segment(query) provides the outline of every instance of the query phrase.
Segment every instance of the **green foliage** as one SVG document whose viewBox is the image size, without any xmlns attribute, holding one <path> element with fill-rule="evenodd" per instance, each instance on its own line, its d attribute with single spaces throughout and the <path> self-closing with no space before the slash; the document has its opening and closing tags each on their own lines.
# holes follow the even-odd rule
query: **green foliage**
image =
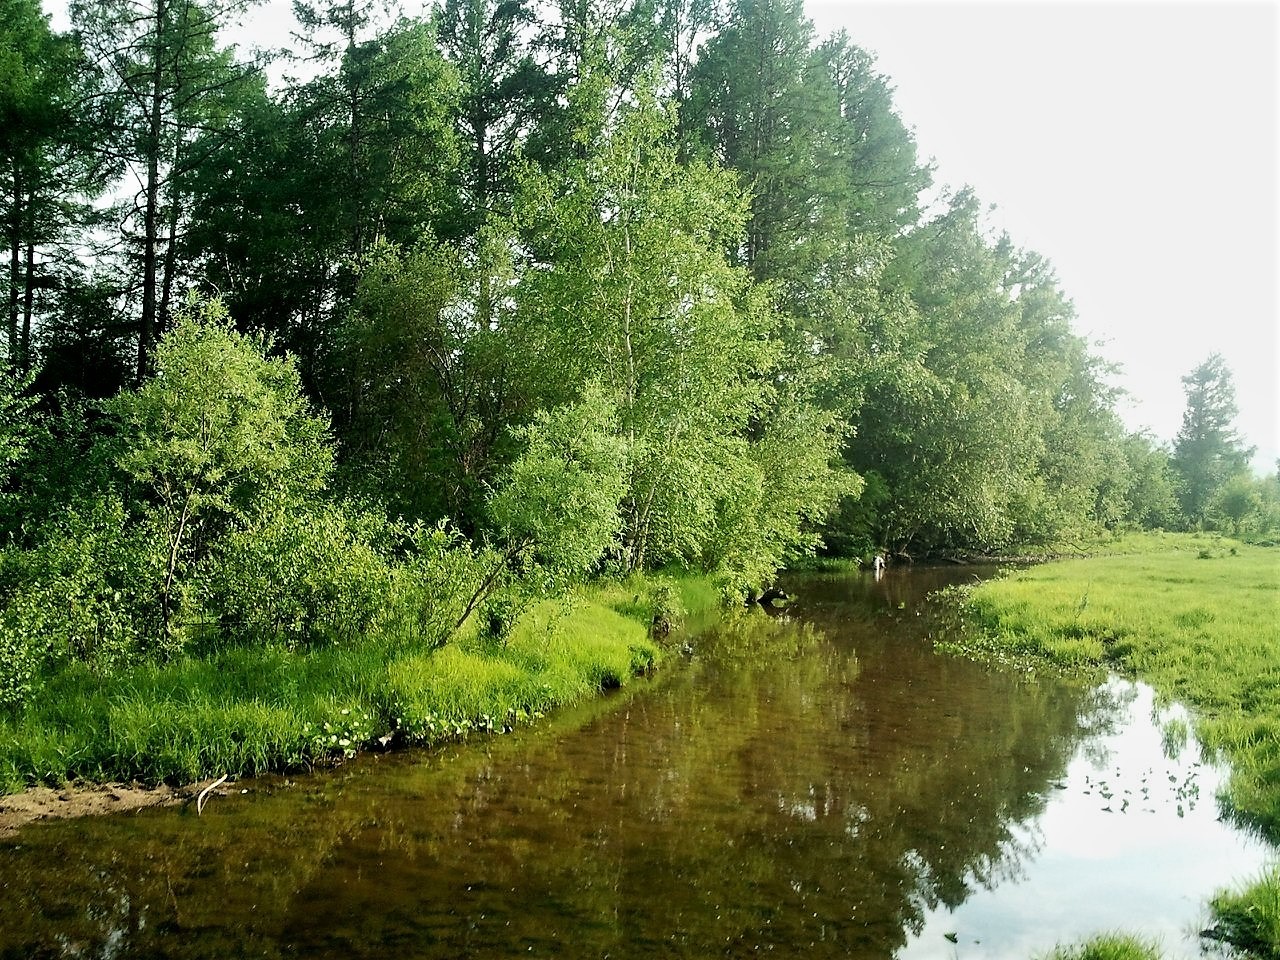
<svg viewBox="0 0 1280 960">
<path fill-rule="evenodd" d="M 35 410 L 36 399 L 28 393 L 29 380 L 18 377 L 8 370 L 0 369 L 0 511 L 5 507 L 3 500 L 10 496 L 9 489 L 11 478 L 17 468 L 24 460 L 38 426 Z"/>
<path fill-rule="evenodd" d="M 156 350 L 156 375 L 135 391 L 122 392 L 104 407 L 119 423 L 120 447 L 115 461 L 139 492 L 144 522 L 151 528 L 166 554 L 158 589 L 162 629 L 168 633 L 182 587 L 212 553 L 219 539 L 238 527 L 251 527 L 260 522 L 270 506 L 287 509 L 325 488 L 332 466 L 326 421 L 311 411 L 292 363 L 265 357 L 266 344 L 236 333 L 219 301 L 194 303 Z"/>
<path fill-rule="evenodd" d="M 220 539 L 208 563 L 204 564 L 196 590 L 200 613 L 216 637 L 234 637 L 237 641 L 282 642 L 291 648 L 329 642 L 354 642 L 372 627 L 389 603 L 394 573 L 392 565 L 372 545 L 385 521 L 357 513 L 353 507 L 320 503 L 281 507 L 257 519 L 251 526 L 235 528 Z"/>
<path fill-rule="evenodd" d="M 602 388 L 589 384 L 579 402 L 535 415 L 533 422 L 517 434 L 525 450 L 508 469 L 489 503 L 490 511 L 499 534 L 507 545 L 522 545 L 542 568 L 557 576 L 573 578 L 587 575 L 616 543 L 621 523 L 618 507 L 626 491 L 627 446 L 617 434 L 617 414 Z"/>
<path fill-rule="evenodd" d="M 1237 536 L 1264 523 L 1265 483 L 1256 480 L 1246 472 L 1230 477 L 1220 486 L 1206 512 L 1210 516 L 1221 518 L 1230 532 Z"/>
<path fill-rule="evenodd" d="M 608 392 L 617 412 L 617 433 L 625 440 L 629 473 L 621 507 L 623 565 L 629 572 L 673 562 L 723 567 L 730 577 L 756 579 L 790 550 L 811 544 L 803 522 L 822 517 L 839 486 L 830 464 L 841 431 L 836 423 L 820 416 L 780 406 L 779 426 L 750 436 L 751 425 L 771 416 L 766 378 L 777 362 L 777 350 L 767 339 L 776 319 L 764 291 L 753 287 L 745 272 L 728 264 L 723 250 L 736 241 L 745 217 L 744 200 L 732 178 L 704 164 L 680 165 L 673 141 L 672 118 L 645 93 L 587 159 L 567 167 L 556 182 L 529 180 L 524 210 L 533 227 L 535 247 L 548 263 L 522 280 L 518 294 L 525 336 L 538 347 L 536 374 L 545 403 L 556 405 L 573 400 L 591 382 Z M 771 456 L 772 433 L 776 449 L 804 455 L 791 471 L 770 477 L 761 461 Z"/>
<path fill-rule="evenodd" d="M 131 524 L 120 498 L 108 495 L 68 508 L 41 529 L 39 540 L 31 550 L 10 549 L 3 554 L 4 585 L 1 593 L 0 632 L 9 654 L 0 666 L 4 706 L 19 708 L 38 688 L 38 679 L 51 669 L 70 661 L 83 662 L 99 672 L 109 672 L 139 657 L 167 650 L 159 629 L 156 595 L 162 576 L 164 559 L 144 525 Z"/>
<path fill-rule="evenodd" d="M 1183 378 L 1187 404 L 1181 429 L 1175 442 L 1171 463 L 1179 478 L 1179 496 L 1183 512 L 1191 523 L 1203 523 L 1207 518 L 1214 499 L 1229 478 L 1245 471 L 1253 452 L 1252 448 L 1246 448 L 1234 431 L 1233 422 L 1238 412 L 1232 375 L 1221 355 L 1213 354 Z"/>
<path fill-rule="evenodd" d="M 652 607 L 651 630 L 653 637 L 666 638 L 674 631 L 679 630 L 684 624 L 686 612 L 677 585 L 664 579 L 655 581 L 651 591 L 650 603 Z"/>
<path fill-rule="evenodd" d="M 486 592 L 485 580 L 503 567 L 499 559 L 491 550 L 478 549 L 447 524 L 443 522 L 434 526 L 415 525 L 408 534 L 411 545 L 402 561 L 395 566 L 392 576 L 392 598 L 385 613 L 388 631 L 410 647 L 436 648 L 447 642 Z"/>
<path fill-rule="evenodd" d="M 1044 960 L 1162 960 L 1163 953 L 1157 943 L 1122 933 L 1097 935 L 1077 946 L 1067 947 L 1059 947 L 1045 956 Z"/>
<path fill-rule="evenodd" d="M 1221 891 L 1212 898 L 1210 906 L 1214 921 L 1207 931 L 1210 938 L 1227 943 L 1243 957 L 1270 960 L 1280 956 L 1280 867 L 1273 867 L 1263 872 L 1257 879 L 1233 889 Z"/>
<path fill-rule="evenodd" d="M 510 384 L 508 345 L 483 312 L 489 283 L 500 283 L 502 254 L 488 246 L 478 262 L 447 245 L 423 240 L 407 252 L 387 244 L 375 244 L 365 258 L 351 312 L 335 327 L 330 394 L 339 413 L 338 430 L 346 451 L 345 485 L 360 488 L 387 502 L 392 511 L 433 522 L 447 516 L 471 528 L 481 520 L 484 489 L 510 448 L 506 433 L 518 397 Z"/>
<path fill-rule="evenodd" d="M 50 741 L 10 770 L 106 770 L 117 750 L 148 777 L 306 762 L 351 749 L 392 715 L 379 657 L 392 664 L 406 732 L 421 738 L 428 722 L 477 727 L 617 681 L 653 655 L 646 640 L 603 651 L 590 634 L 635 633 L 593 607 L 543 603 L 589 575 L 667 570 L 675 583 L 627 580 L 625 610 L 660 632 L 772 579 L 775 570 L 826 545 L 837 552 L 995 550 L 1090 540 L 1124 526 L 1180 525 L 1169 456 L 1145 438 L 1122 437 L 1104 369 L 1072 331 L 1073 309 L 1044 260 L 987 235 L 972 193 L 923 223 L 918 194 L 930 179 L 874 59 L 843 35 L 819 42 L 799 0 L 615 6 L 561 1 L 546 25 L 524 0 L 442 0 L 433 19 L 400 18 L 380 26 L 366 2 L 297 5 L 313 72 L 276 90 L 216 38 L 239 6 L 72 4 L 75 35 L 56 36 L 31 0 L 0 0 L 0 217 L 8 226 L 9 299 L 2 349 L 10 367 L 39 374 L 0 380 L 0 704 L 15 721 L 55 709 L 47 700 L 128 675 L 137 695 L 84 709 L 122 738 Z M 1229 374 L 1211 364 L 1197 373 L 1174 462 L 1189 520 L 1260 538 L 1280 526 L 1280 484 L 1239 478 Z M 263 672 L 288 692 L 238 689 L 252 706 L 223 717 L 215 700 L 182 702 L 161 675 L 213 689 L 212 665 Z M 139 183 L 133 206 L 88 213 L 84 202 L 128 167 Z M 1130 641 L 1078 622 L 1062 649 L 1089 661 Z M 73 268 L 95 225 L 118 231 L 124 255 Z M 446 717 L 418 680 L 445 666 L 440 695 L 473 705 Z M 175 303 L 187 281 L 227 292 L 222 301 Z M 126 341 L 136 344 L 135 386 L 124 390 Z M 95 407 L 59 387 L 110 399 Z"/>
<path fill-rule="evenodd" d="M 1124 440 L 1124 453 L 1128 463 L 1131 480 L 1126 496 L 1129 504 L 1125 519 L 1131 524 L 1148 529 L 1164 528 L 1179 529 L 1182 522 L 1176 489 L 1176 478 L 1172 470 L 1167 451 L 1146 434 L 1133 434 Z"/>
</svg>

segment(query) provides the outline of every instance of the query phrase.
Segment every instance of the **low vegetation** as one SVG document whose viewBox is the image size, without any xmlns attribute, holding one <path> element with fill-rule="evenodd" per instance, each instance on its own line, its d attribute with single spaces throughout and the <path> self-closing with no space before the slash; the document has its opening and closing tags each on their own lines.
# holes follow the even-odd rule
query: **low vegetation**
<svg viewBox="0 0 1280 960">
<path fill-rule="evenodd" d="M 1196 736 L 1208 752 L 1230 763 L 1231 775 L 1219 802 L 1231 817 L 1275 843 L 1280 840 L 1280 550 L 1215 536 L 1186 534 L 1148 534 L 1116 540 L 1105 554 L 1037 566 L 963 591 L 963 631 L 939 647 L 976 656 L 1046 662 L 1071 670 L 1112 670 L 1147 681 L 1162 697 L 1186 704 L 1192 712 Z M 1280 957 L 1280 903 L 1273 874 L 1240 894 L 1220 896 L 1213 902 L 1220 936 L 1261 956 Z"/>
<path fill-rule="evenodd" d="M 649 671 L 662 659 L 664 646 L 650 638 L 654 607 L 671 588 L 707 605 L 719 602 L 705 580 L 633 580 L 535 603 L 520 615 L 501 641 L 475 629 L 444 647 L 390 633 L 374 634 L 357 642 L 304 651 L 290 650 L 282 643 L 236 646 L 198 657 L 185 655 L 163 663 L 144 663 L 106 677 L 79 663 L 51 675 L 44 694 L 21 713 L 0 720 L 0 790 L 11 792 L 35 783 L 61 784 L 72 779 L 189 782 L 209 776 L 305 768 L 340 760 L 370 746 L 394 743 L 433 744 L 479 732 L 501 732 Z"/>
<path fill-rule="evenodd" d="M 1157 944 L 1124 934 L 1103 934 L 1090 939 L 1084 943 L 1073 947 L 1059 947 L 1042 960 L 1160 960 L 1162 954 Z"/>
<path fill-rule="evenodd" d="M 1220 892 L 1213 899 L 1210 904 L 1216 923 L 1210 932 L 1213 937 L 1232 945 L 1243 954 L 1266 958 L 1280 957 L 1280 866 L 1273 866 L 1254 881 L 1244 883 L 1239 888 Z"/>
</svg>

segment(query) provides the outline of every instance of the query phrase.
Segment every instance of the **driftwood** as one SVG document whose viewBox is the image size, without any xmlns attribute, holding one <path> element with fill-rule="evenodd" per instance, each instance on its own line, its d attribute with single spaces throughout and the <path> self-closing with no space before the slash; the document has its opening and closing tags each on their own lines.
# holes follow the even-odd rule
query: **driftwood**
<svg viewBox="0 0 1280 960">
<path fill-rule="evenodd" d="M 197 815 L 201 815 L 203 806 L 207 797 L 213 790 L 227 781 L 229 775 L 224 775 L 204 788 L 198 796 L 196 801 Z"/>
</svg>

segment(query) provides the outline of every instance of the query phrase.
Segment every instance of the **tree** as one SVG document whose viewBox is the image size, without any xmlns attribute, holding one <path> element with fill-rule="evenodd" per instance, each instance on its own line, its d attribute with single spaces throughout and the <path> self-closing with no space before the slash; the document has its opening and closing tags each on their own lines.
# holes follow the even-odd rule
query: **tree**
<svg viewBox="0 0 1280 960">
<path fill-rule="evenodd" d="M 1241 473 L 1227 479 L 1217 490 L 1210 511 L 1228 521 L 1230 531 L 1238 536 L 1248 526 L 1248 522 L 1262 513 L 1264 506 L 1264 485 L 1248 473 Z"/>
<path fill-rule="evenodd" d="M 251 523 L 268 505 L 295 504 L 325 488 L 332 466 L 325 419 L 313 413 L 302 394 L 300 378 L 291 361 L 266 359 L 267 344 L 236 333 L 220 302 L 192 303 L 156 349 L 156 374 L 135 391 L 123 392 L 104 406 L 119 424 L 120 449 L 115 462 L 133 484 L 145 521 L 163 547 L 163 581 L 158 590 L 161 630 L 170 632 L 183 576 L 193 571 L 233 526 Z"/>
<path fill-rule="evenodd" d="M 329 256 L 347 259 L 349 269 L 381 238 L 399 243 L 414 243 L 424 229 L 455 215 L 454 185 L 459 150 L 451 120 L 458 94 L 457 72 L 442 58 L 432 23 L 403 17 L 384 29 L 371 31 L 369 5 L 350 0 L 315 9 L 299 3 L 297 12 L 310 38 L 314 59 L 329 63 L 330 68 L 297 91 L 298 118 L 309 135 L 311 156 L 293 173 L 310 177 L 322 208 L 315 213 L 337 218 L 342 246 Z M 337 32 L 337 40 L 323 41 L 325 30 Z"/>
<path fill-rule="evenodd" d="M 1214 353 L 1182 379 L 1186 397 L 1186 406 L 1180 431 L 1175 441 L 1171 463 L 1179 479 L 1179 499 L 1184 514 L 1192 524 L 1204 523 L 1215 495 L 1229 478 L 1246 470 L 1254 450 L 1246 446 L 1235 432 L 1233 424 L 1238 412 L 1232 375 L 1221 355 Z"/>
<path fill-rule="evenodd" d="M 884 505 L 876 526 L 878 545 L 906 552 L 959 548 L 997 549 L 1011 544 L 1016 526 L 1015 507 L 1031 496 L 1042 443 L 1035 415 L 1036 397 L 1022 380 L 1026 344 L 1019 330 L 1020 310 L 1003 283 L 1007 264 L 983 236 L 977 202 L 967 191 L 953 198 L 950 208 L 915 232 L 887 273 L 885 282 L 909 298 L 902 309 L 875 317 L 869 336 L 873 355 L 886 359 L 871 366 L 865 402 L 855 421 L 856 433 L 848 447 L 848 463 L 860 473 L 875 472 L 881 480 Z"/>
<path fill-rule="evenodd" d="M 460 165 L 461 185 L 464 194 L 462 230 L 469 236 L 478 231 L 493 207 L 507 203 L 514 189 L 510 171 L 522 147 L 552 113 L 559 84 L 535 55 L 537 13 L 529 0 L 445 0 L 436 6 L 436 24 L 442 52 L 458 73 L 460 88 L 456 112 L 457 131 L 464 158 Z"/>
<path fill-rule="evenodd" d="M 510 557 L 525 552 L 543 568 L 563 579 L 581 578 L 590 572 L 615 543 L 621 526 L 619 508 L 626 491 L 627 449 L 617 430 L 616 412 L 604 389 L 589 383 L 578 402 L 550 411 L 539 411 L 529 425 L 517 432 L 524 449 L 502 478 L 488 506 Z"/>
<path fill-rule="evenodd" d="M 524 271 L 516 292 L 516 323 L 535 357 L 531 393 L 552 407 L 575 401 L 586 383 L 598 382 L 608 391 L 617 411 L 619 433 L 626 441 L 629 471 L 622 507 L 621 562 L 628 571 L 672 561 L 716 567 L 736 549 L 725 538 L 751 538 L 753 564 L 734 561 L 734 573 L 759 572 L 761 554 L 776 565 L 790 549 L 802 550 L 808 541 L 802 525 L 826 512 L 828 486 L 802 485 L 803 506 L 773 488 L 762 467 L 759 447 L 768 443 L 772 398 L 768 381 L 779 369 L 777 344 L 771 338 L 777 319 L 765 289 L 753 284 L 747 271 L 728 262 L 725 253 L 742 233 L 747 206 L 733 176 L 703 162 L 679 164 L 672 117 L 644 90 L 593 152 L 549 180 L 530 181 L 523 210 L 530 223 L 530 246 L 541 262 Z M 824 419 L 803 417 L 792 421 L 813 452 L 802 461 L 826 479 L 840 432 Z M 779 507 L 752 528 L 725 523 L 746 491 L 763 507 Z"/>
<path fill-rule="evenodd" d="M 41 293 L 67 287 L 65 241 L 93 220 L 89 199 L 99 193 L 107 171 L 96 162 L 92 144 L 97 132 L 80 107 L 90 82 L 79 49 L 71 37 L 52 33 L 35 0 L 0 0 L 0 171 L 0 218 L 5 230 L 8 274 L 4 346 L 9 364 L 28 373 L 36 360 L 34 328 Z"/>
<path fill-rule="evenodd" d="M 1127 495 L 1128 506 L 1125 521 L 1145 529 L 1177 529 L 1182 523 L 1177 494 L 1177 479 L 1172 469 L 1168 450 L 1147 433 L 1137 433 L 1125 438 L 1123 447 L 1131 478 Z"/>
<path fill-rule="evenodd" d="M 449 517 L 469 534 L 483 524 L 484 489 L 513 451 L 508 429 L 519 422 L 524 400 L 514 377 L 520 351 L 491 305 L 495 297 L 487 292 L 488 278 L 502 273 L 484 254 L 469 259 L 451 245 L 425 240 L 406 251 L 386 243 L 375 246 L 365 258 L 351 311 L 333 326 L 327 392 L 334 411 L 336 430 L 344 445 L 344 476 L 385 501 L 393 512 L 430 522 Z"/>
<path fill-rule="evenodd" d="M 229 52 L 217 46 L 217 31 L 250 0 L 211 0 L 203 5 L 190 0 L 151 0 L 136 4 L 119 0 L 74 0 L 71 9 L 72 21 L 88 58 L 102 78 L 102 88 L 94 104 L 113 129 L 99 149 L 127 166 L 127 187 L 137 188 L 123 214 L 121 234 L 139 262 L 136 380 L 140 383 L 151 369 L 153 346 L 168 326 L 177 283 L 177 244 L 188 217 L 189 189 L 185 178 L 204 153 L 195 144 L 227 133 L 230 102 L 254 68 L 234 62 Z"/>
</svg>

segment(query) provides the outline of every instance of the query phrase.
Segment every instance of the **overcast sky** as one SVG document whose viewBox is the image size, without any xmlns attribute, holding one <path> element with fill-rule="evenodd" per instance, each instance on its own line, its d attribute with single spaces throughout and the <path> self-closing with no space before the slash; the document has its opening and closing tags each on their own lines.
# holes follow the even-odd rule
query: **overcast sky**
<svg viewBox="0 0 1280 960">
<path fill-rule="evenodd" d="M 1270 470 L 1280 452 L 1277 313 L 1277 4 L 1271 3 L 946 2 L 805 0 L 820 35 L 844 27 L 853 41 L 877 55 L 878 69 L 892 79 L 900 115 L 915 132 L 921 155 L 936 160 L 936 180 L 956 186 L 971 184 L 983 201 L 998 206 L 991 223 L 1051 260 L 1078 313 L 1078 331 L 1099 341 L 1099 354 L 1124 366 L 1118 382 L 1134 395 L 1120 410 L 1131 429 L 1149 428 L 1162 440 L 1172 440 L 1180 427 L 1184 398 L 1181 378 L 1214 351 L 1223 355 L 1234 374 L 1241 413 L 1237 425 L 1259 452 L 1254 465 Z"/>
</svg>

